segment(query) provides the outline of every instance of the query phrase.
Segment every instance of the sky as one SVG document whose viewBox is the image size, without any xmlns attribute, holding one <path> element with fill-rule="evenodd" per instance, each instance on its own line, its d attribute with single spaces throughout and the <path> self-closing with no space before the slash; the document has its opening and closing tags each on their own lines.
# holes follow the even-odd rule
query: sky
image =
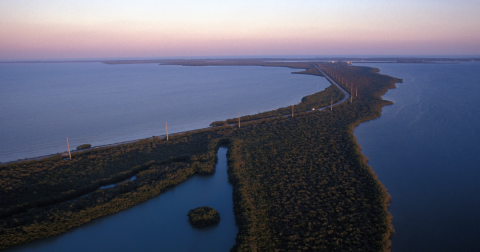
<svg viewBox="0 0 480 252">
<path fill-rule="evenodd" d="M 480 55 L 480 0 L 475 0 L 328 0 L 304 0 L 300 1 L 286 0 L 244 0 L 240 1 L 220 0 L 178 0 L 174 1 L 154 0 L 0 0 L 0 60 L 63 59 L 150 57 L 205 57 L 299 55 L 311 56 L 352 55 Z"/>
</svg>

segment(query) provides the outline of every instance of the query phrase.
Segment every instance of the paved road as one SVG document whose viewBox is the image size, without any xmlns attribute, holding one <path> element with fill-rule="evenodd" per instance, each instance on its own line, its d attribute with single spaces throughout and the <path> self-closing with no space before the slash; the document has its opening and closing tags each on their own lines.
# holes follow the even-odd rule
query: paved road
<svg viewBox="0 0 480 252">
<path fill-rule="evenodd" d="M 334 106 L 338 105 L 349 100 L 347 99 L 350 99 L 350 94 L 341 86 L 336 82 L 329 76 L 317 65 L 314 66 L 325 76 L 325 77 L 328 81 L 339 88 L 344 94 L 344 98 L 340 101 L 332 105 Z M 323 109 L 326 107 L 322 108 Z"/>
</svg>

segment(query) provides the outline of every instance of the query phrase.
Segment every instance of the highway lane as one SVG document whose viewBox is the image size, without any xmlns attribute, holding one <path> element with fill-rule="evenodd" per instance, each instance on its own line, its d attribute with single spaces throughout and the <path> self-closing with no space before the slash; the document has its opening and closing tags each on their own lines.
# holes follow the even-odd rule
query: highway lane
<svg viewBox="0 0 480 252">
<path fill-rule="evenodd" d="M 336 86 L 343 92 L 344 96 L 344 98 L 340 101 L 332 105 L 335 106 L 336 106 L 344 102 L 348 101 L 349 98 L 350 100 L 350 93 L 348 92 L 341 86 L 336 82 L 328 75 L 317 65 L 314 66 L 324 75 L 324 76 L 330 83 Z M 326 108 L 324 107 L 325 108 L 320 108 L 322 109 Z"/>
</svg>

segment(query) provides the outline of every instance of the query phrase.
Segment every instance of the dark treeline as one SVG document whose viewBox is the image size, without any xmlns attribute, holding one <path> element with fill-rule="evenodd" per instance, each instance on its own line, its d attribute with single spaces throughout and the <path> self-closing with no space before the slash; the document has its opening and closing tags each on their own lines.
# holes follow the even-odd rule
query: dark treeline
<svg viewBox="0 0 480 252">
<path fill-rule="evenodd" d="M 207 134 L 190 134 L 181 138 L 171 138 L 169 142 L 156 138 L 142 140 L 135 143 L 72 154 L 72 160 L 63 160 L 60 155 L 39 161 L 29 161 L 0 166 L 0 188 L 5 193 L 0 194 L 1 205 L 0 210 L 0 217 L 8 216 L 25 210 L 33 206 L 41 206 L 59 202 L 79 196 L 103 186 L 125 180 L 146 168 L 145 164 L 153 160 L 160 163 L 166 163 L 180 159 L 187 161 L 205 162 L 207 158 L 212 159 L 215 154 L 211 153 L 206 154 L 209 141 Z"/>
<path fill-rule="evenodd" d="M 328 106 L 333 100 L 333 103 L 340 101 L 343 97 L 343 93 L 335 86 L 331 85 L 323 91 L 310 95 L 303 97 L 299 104 L 294 105 L 294 116 L 304 112 L 310 111 L 313 109 Z M 292 108 L 293 107 L 289 106 L 266 112 L 259 113 L 254 115 L 241 116 L 240 118 L 241 122 L 245 122 L 262 119 L 292 114 Z M 227 119 L 225 124 L 233 124 L 238 123 L 238 118 L 234 118 L 230 119 Z M 218 122 L 211 123 L 211 126 L 222 125 L 222 122 Z"/>
<path fill-rule="evenodd" d="M 216 154 L 221 139 L 215 132 L 199 131 L 180 135 L 167 141 L 156 138 L 141 140 L 136 143 L 79 153 L 73 156 L 71 161 L 57 157 L 36 161 L 0 166 L 2 214 L 0 221 L 0 248 L 5 248 L 12 245 L 50 236 L 64 232 L 70 228 L 83 224 L 95 218 L 119 211 L 148 199 L 185 180 L 195 174 L 206 175 L 215 172 Z M 111 188 L 99 189 L 100 186 L 122 182 Z M 123 181 L 136 174 L 136 180 Z"/>
<path fill-rule="evenodd" d="M 353 127 L 359 123 L 379 116 L 383 105 L 390 104 L 379 97 L 389 88 L 393 88 L 397 79 L 381 75 L 370 68 L 349 66 L 345 64 L 321 64 L 324 70 L 351 80 L 358 89 L 358 97 L 353 98 L 353 103 L 345 103 L 336 107 L 331 111 L 317 111 L 297 115 L 293 118 L 282 117 L 242 123 L 242 128 L 228 126 L 216 127 L 175 136 L 167 141 L 156 138 L 146 139 L 135 143 L 77 153 L 68 161 L 58 156 L 43 160 L 18 163 L 0 166 L 0 248 L 58 234 L 96 218 L 127 208 L 156 195 L 196 174 L 211 174 L 215 170 L 216 151 L 220 145 L 228 145 L 229 178 L 234 187 L 234 209 L 239 231 L 234 251 L 335 251 L 389 251 L 389 238 L 392 231 L 390 216 L 387 211 L 389 196 L 366 163 L 352 133 Z M 305 97 L 302 103 L 308 104 L 317 102 L 326 96 L 321 93 Z M 116 186 L 106 189 L 97 189 L 101 186 L 120 182 Z M 311 74 L 311 65 L 307 65 L 307 74 Z M 323 92 L 333 92 L 335 88 L 328 88 Z M 136 179 L 132 181 L 126 180 L 134 175 Z"/>
<path fill-rule="evenodd" d="M 248 129 L 235 132 L 229 152 L 229 166 L 230 176 L 235 186 L 235 207 L 237 222 L 241 224 L 234 251 L 387 251 L 390 247 L 389 237 L 393 231 L 391 224 L 391 218 L 387 211 L 389 195 L 366 164 L 352 133 L 353 127 L 363 121 L 379 117 L 382 105 L 388 104 L 379 97 L 389 88 L 393 88 L 397 79 L 380 75 L 370 68 L 349 67 L 345 64 L 325 64 L 320 67 L 333 72 L 340 73 L 359 88 L 359 96 L 353 100 L 353 104 L 345 103 L 336 107 L 332 111 L 316 112 L 285 120 L 273 120 L 267 123 L 247 124 Z"/>
</svg>

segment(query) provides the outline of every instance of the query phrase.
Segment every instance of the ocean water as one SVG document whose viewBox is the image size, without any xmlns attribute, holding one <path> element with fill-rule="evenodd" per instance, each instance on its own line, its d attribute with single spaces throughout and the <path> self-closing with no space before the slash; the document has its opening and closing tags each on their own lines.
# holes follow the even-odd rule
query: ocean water
<svg viewBox="0 0 480 252">
<path fill-rule="evenodd" d="M 392 196 L 390 211 L 393 216 L 393 222 L 395 233 L 392 238 L 392 252 L 436 251 L 477 251 L 480 245 L 480 138 L 480 63 L 469 62 L 457 64 L 359 64 L 379 68 L 382 74 L 403 78 L 404 82 L 397 84 L 397 88 L 388 92 L 382 97 L 395 103 L 383 108 L 382 116 L 377 119 L 360 124 L 354 131 L 363 153 L 369 158 L 369 164 Z"/>
<path fill-rule="evenodd" d="M 325 89 L 330 84 L 323 78 L 308 75 L 290 74 L 294 69 L 275 67 L 241 66 L 205 67 L 163 66 L 156 64 L 142 64 L 110 65 L 98 63 L 0 63 L 0 162 L 4 162 L 67 151 L 67 136 L 72 149 L 81 144 L 101 145 L 166 134 L 166 122 L 171 133 L 208 127 L 211 122 L 237 117 L 239 111 L 241 115 L 253 114 L 299 103 L 302 97 Z"/>
</svg>

